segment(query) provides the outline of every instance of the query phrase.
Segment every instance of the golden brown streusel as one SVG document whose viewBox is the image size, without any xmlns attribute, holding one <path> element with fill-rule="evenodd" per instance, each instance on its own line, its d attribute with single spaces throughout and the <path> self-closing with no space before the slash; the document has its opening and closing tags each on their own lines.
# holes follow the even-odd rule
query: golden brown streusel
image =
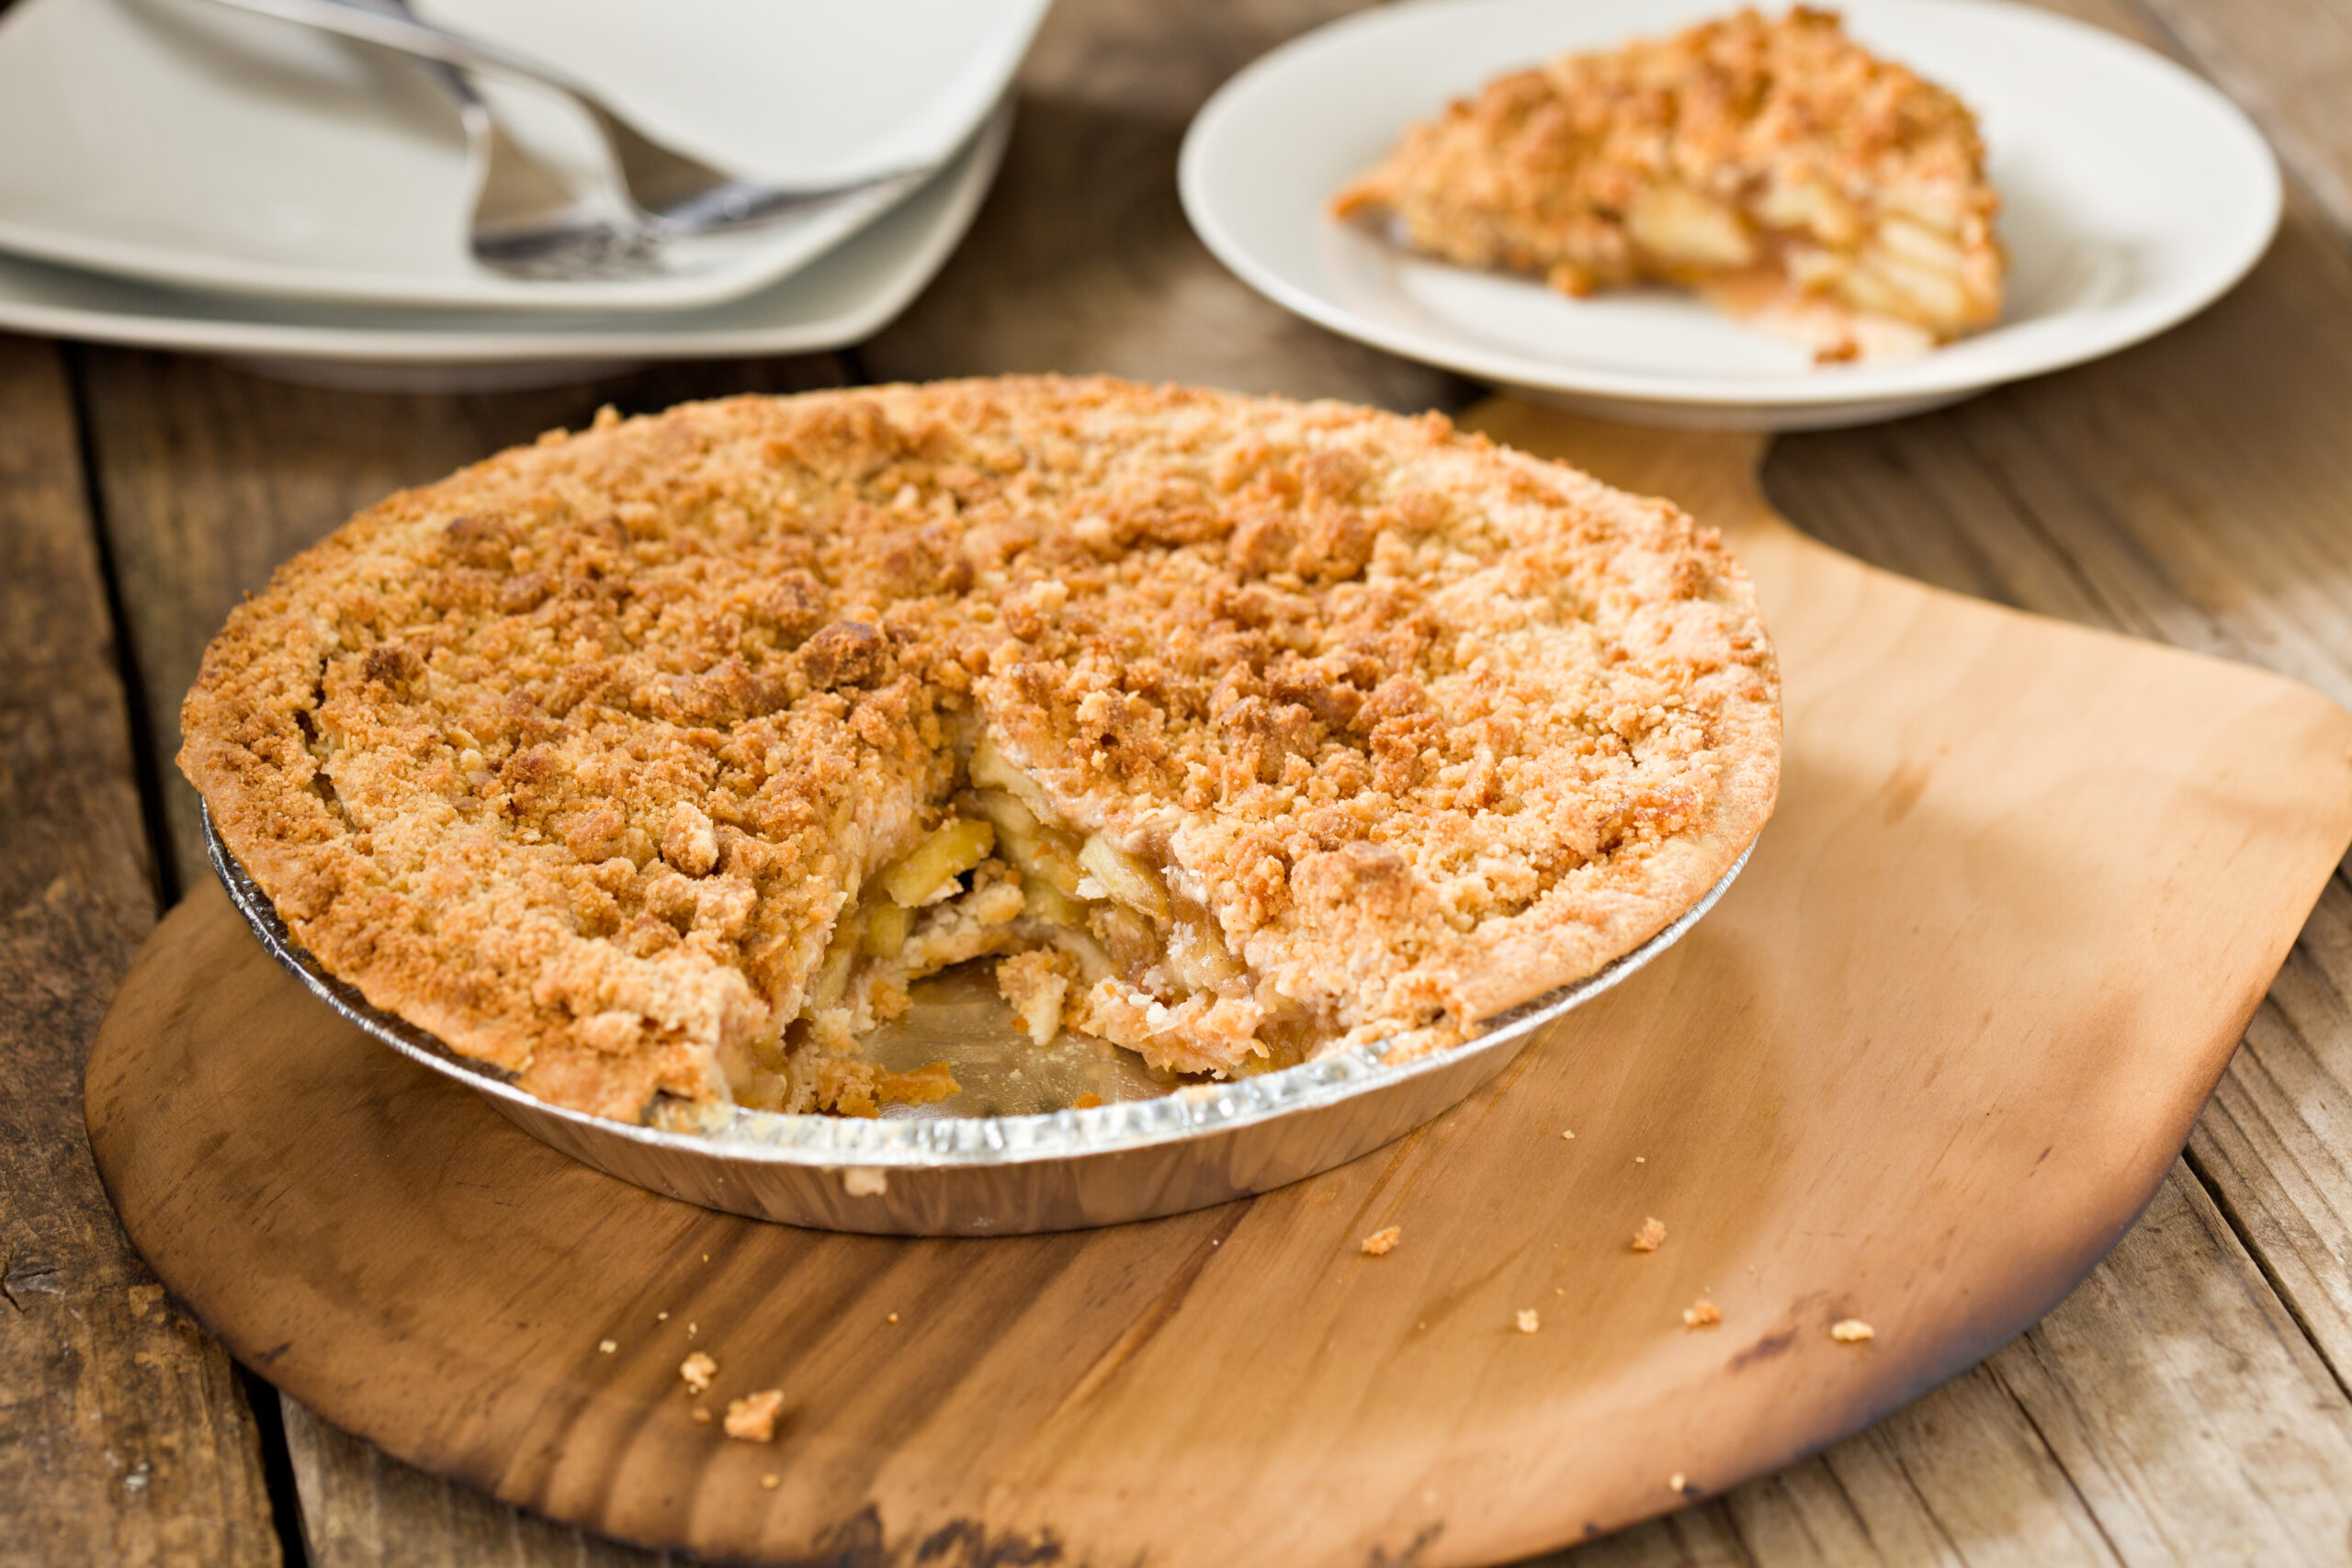
<svg viewBox="0 0 2352 1568">
<path fill-rule="evenodd" d="M 1425 1051 L 1639 944 L 1722 876 L 1772 808 L 1779 761 L 1778 676 L 1745 579 L 1716 540 L 1679 511 L 1419 417 L 1172 388 L 1047 377 L 724 400 L 544 439 L 375 506 L 278 572 L 215 639 L 184 711 L 182 761 L 234 852 L 311 953 L 369 998 L 550 1101 L 628 1119 L 697 1120 L 729 1103 L 871 1113 L 882 1100 L 952 1093 L 945 1069 L 888 1075 L 854 1055 L 862 1028 L 903 1003 L 906 976 L 975 954 L 1051 950 L 1077 964 L 1060 1020 L 1178 1069 L 1231 1073 L 1350 1041 Z"/>
<path fill-rule="evenodd" d="M 723 1420 L 723 1429 L 727 1437 L 741 1440 L 766 1443 L 775 1439 L 777 1419 L 783 1404 L 781 1390 L 768 1389 L 730 1401 Z"/>
</svg>

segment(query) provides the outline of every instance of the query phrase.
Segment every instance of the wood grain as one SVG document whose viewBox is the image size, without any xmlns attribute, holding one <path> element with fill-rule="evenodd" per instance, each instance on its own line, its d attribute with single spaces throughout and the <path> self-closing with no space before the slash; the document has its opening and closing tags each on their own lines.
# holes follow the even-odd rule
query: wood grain
<svg viewBox="0 0 2352 1568">
<path fill-rule="evenodd" d="M 968 237 L 938 280 L 905 315 L 863 351 L 866 369 L 877 380 L 1023 371 L 1102 372 L 1306 397 L 1336 397 L 1407 411 L 1459 407 L 1474 394 L 1458 378 L 1369 349 L 1293 316 L 1242 285 L 1210 256 L 1183 219 L 1174 185 L 1177 150 L 1189 116 L 1232 71 L 1291 35 L 1362 6 L 1355 0 L 1266 0 L 1238 7 L 1148 0 L 1065 0 L 1052 11 L 1019 77 L 1020 112 L 1003 171 Z"/>
<path fill-rule="evenodd" d="M 96 1151 L 137 1236 L 218 1331 L 308 1401 L 400 1452 L 566 1518 L 639 1539 L 780 1560 L 870 1538 L 878 1562 L 947 1532 L 997 1545 L 1053 1538 L 1073 1555 L 1216 1563 L 1419 1551 L 1428 1563 L 1484 1562 L 1673 1506 L 1670 1468 L 1710 1493 L 1865 1421 L 1960 1370 L 2043 1310 L 2113 1242 L 2156 1184 L 2352 824 L 2352 717 L 2272 677 L 2011 615 L 1871 572 L 1774 525 L 1744 492 L 1752 442 L 1610 430 L 1500 405 L 1484 415 L 1499 434 L 1674 491 L 1730 532 L 1756 577 L 1785 663 L 1792 746 L 1782 812 L 1738 889 L 1668 959 L 1581 1014 L 1455 1115 L 1345 1170 L 1226 1210 L 1104 1232 L 961 1246 L 818 1235 L 707 1215 L 611 1187 L 323 1020 L 204 889 L 164 924 L 104 1032 L 90 1093 Z M 771 1460 L 714 1443 L 673 1408 L 681 1335 L 655 1308 L 714 1326 L 713 1353 L 791 1390 L 797 1415 Z M 2290 1497 L 2352 1493 L 2341 1408 L 2278 1472 Z M 1623 1242 L 1645 1209 L 1672 1213 L 1679 1244 L 1636 1273 Z M 1366 1272 L 1352 1240 L 1385 1219 L 1430 1239 Z M 1691 1337 L 1674 1316 L 1697 1293 L 1719 1296 L 1737 1328 Z M 2158 896 L 2224 854 L 2241 875 L 2193 900 Z M 1829 1342 L 1828 1322 L 1865 1309 L 1882 1335 L 1862 1353 Z M 1514 1337 L 1510 1311 L 1551 1305 L 1576 1332 Z M 1245 1475 L 1299 1476 L 1314 1505 L 1250 1495 Z M 180 1140 L 209 1151 L 193 1179 Z M 780 1488 L 746 1495 L 770 1461 Z"/>
<path fill-rule="evenodd" d="M 86 1044 L 119 976 L 154 920 L 155 897 L 143 840 L 123 692 L 112 660 L 109 615 L 83 495 L 68 392 L 53 347 L 0 335 L 0 819 L 8 825 L 7 852 L 0 857 L 0 1050 L 9 1086 L 0 1096 L 0 1562 L 64 1564 L 274 1562 L 277 1553 L 252 1418 L 225 1355 L 167 1298 L 122 1236 L 87 1155 L 77 1091 Z"/>
</svg>

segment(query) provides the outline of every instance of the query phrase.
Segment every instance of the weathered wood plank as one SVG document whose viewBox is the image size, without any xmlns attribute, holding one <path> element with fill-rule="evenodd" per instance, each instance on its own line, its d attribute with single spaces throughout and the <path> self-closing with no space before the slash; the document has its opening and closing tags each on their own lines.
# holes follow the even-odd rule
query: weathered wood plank
<svg viewBox="0 0 2352 1568">
<path fill-rule="evenodd" d="M 129 716 L 113 658 L 111 625 L 81 479 L 69 391 L 55 349 L 22 338 L 0 337 L 0 820 L 7 824 L 6 853 L 0 855 L 0 1049 L 10 1087 L 0 1097 L 0 1562 L 47 1564 L 275 1562 L 277 1553 L 253 1418 L 226 1355 L 167 1299 L 124 1239 L 90 1161 L 82 1118 L 82 1067 L 88 1042 L 124 967 L 155 918 L 155 899 L 133 771 Z"/>
<path fill-rule="evenodd" d="M 2137 0 L 2261 126 L 2285 163 L 2315 197 L 2339 238 L 2352 243 L 2352 12 L 2336 0 L 2233 0 L 2227 5 L 2199 4 L 2192 0 Z"/>
<path fill-rule="evenodd" d="M 204 866 L 195 794 L 170 764 L 178 748 L 177 709 L 207 644 L 240 596 L 262 585 L 275 566 L 365 506 L 404 485 L 424 482 L 550 428 L 583 425 L 605 402 L 629 413 L 728 392 L 798 390 L 842 382 L 844 372 L 834 357 L 676 364 L 611 380 L 522 393 L 387 396 L 287 385 L 192 356 L 105 349 L 86 351 L 87 401 L 103 513 L 117 559 L 131 643 L 153 700 L 152 738 L 163 772 L 172 857 L 181 886 L 209 874 Z"/>
<path fill-rule="evenodd" d="M 689 1561 L 671 1554 L 649 1552 L 550 1521 L 392 1461 L 367 1443 L 318 1419 L 296 1401 L 282 1400 L 288 1440 L 300 1486 L 306 1548 L 316 1568 L 426 1568 L 446 1562 L 456 1568 L 526 1568 L 560 1564 L 567 1568 L 650 1568 Z"/>
<path fill-rule="evenodd" d="M 2190 1156 L 2342 1382 L 2352 1381 L 2352 884 L 2340 873 L 2325 892 L 2250 1029 L 2245 1043 L 2191 1139 Z"/>
<path fill-rule="evenodd" d="M 864 351 L 865 367 L 876 380 L 1023 371 L 1102 372 L 1308 397 L 1331 396 L 1404 410 L 1462 406 L 1474 393 L 1457 378 L 1358 345 L 1290 314 L 1248 288 L 1212 258 L 1183 219 L 1174 185 L 1177 151 L 1190 114 L 1232 72 L 1289 36 L 1360 6 L 1356 0 L 1279 0 L 1237 8 L 1139 0 L 1064 0 L 1050 15 L 1019 79 L 1020 114 L 1002 174 L 967 240 L 923 298 Z"/>
</svg>

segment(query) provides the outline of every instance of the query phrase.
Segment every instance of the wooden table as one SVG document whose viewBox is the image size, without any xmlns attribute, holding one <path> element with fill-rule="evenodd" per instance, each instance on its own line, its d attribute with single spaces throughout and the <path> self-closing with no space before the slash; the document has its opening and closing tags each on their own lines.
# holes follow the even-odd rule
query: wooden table
<svg viewBox="0 0 2352 1568">
<path fill-rule="evenodd" d="M 293 388 L 199 359 L 0 337 L 0 1562 L 619 1565 L 650 1557 L 526 1517 L 384 1459 L 233 1366 L 145 1273 L 100 1193 L 81 1126 L 81 1061 L 115 983 L 158 912 L 205 874 L 192 795 L 173 769 L 177 706 L 205 642 L 238 595 L 362 502 L 611 403 L 634 412 L 699 395 L 1002 370 L 1102 370 L 1412 407 L 1460 407 L 1479 389 L 1340 341 L 1281 313 L 1225 275 L 1188 233 L 1173 194 L 1174 152 L 1189 113 L 1234 68 L 1347 0 L 1062 0 L 1023 72 L 1020 125 L 1001 182 L 962 252 L 903 320 L 860 349 L 799 360 L 669 367 L 593 386 L 490 396 L 375 396 Z M 1822 1456 L 1682 1514 L 1553 1560 L 1589 1564 L 2345 1562 L 2352 1560 L 2352 882 L 2338 872 L 2181 1159 L 2135 1229 L 2064 1305 L 1979 1368 Z M 1869 560 L 1964 592 L 2279 669 L 2352 705 L 2352 8 L 2340 0 L 2063 0 L 2062 8 L 2147 43 L 2211 75 L 2260 119 L 2290 168 L 2290 215 L 2276 246 L 2247 283 L 2206 315 L 2133 352 L 1916 420 L 1782 441 L 1766 470 L 1776 501 L 1800 525 Z"/>
</svg>

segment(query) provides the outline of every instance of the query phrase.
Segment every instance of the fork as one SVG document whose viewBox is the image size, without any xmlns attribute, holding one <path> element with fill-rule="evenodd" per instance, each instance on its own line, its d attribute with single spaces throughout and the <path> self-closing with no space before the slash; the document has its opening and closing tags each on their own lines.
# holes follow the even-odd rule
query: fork
<svg viewBox="0 0 2352 1568">
<path fill-rule="evenodd" d="M 580 265 L 624 270 L 655 265 L 659 243 L 745 227 L 867 192 L 910 189 L 932 171 L 919 166 L 816 188 L 778 186 L 738 179 L 646 136 L 605 105 L 587 87 L 558 70 L 499 46 L 450 33 L 382 0 L 218 0 L 220 4 L 385 47 L 436 62 L 459 103 L 469 137 L 483 136 L 489 159 L 482 200 L 491 200 L 493 178 L 502 184 L 499 197 L 477 227 L 474 253 L 491 265 L 545 273 Z M 502 73 L 557 89 L 581 104 L 605 144 L 616 177 L 618 220 L 571 212 L 560 219 L 533 220 L 529 214 L 546 211 L 549 180 L 498 129 L 465 74 L 481 70 Z"/>
</svg>

